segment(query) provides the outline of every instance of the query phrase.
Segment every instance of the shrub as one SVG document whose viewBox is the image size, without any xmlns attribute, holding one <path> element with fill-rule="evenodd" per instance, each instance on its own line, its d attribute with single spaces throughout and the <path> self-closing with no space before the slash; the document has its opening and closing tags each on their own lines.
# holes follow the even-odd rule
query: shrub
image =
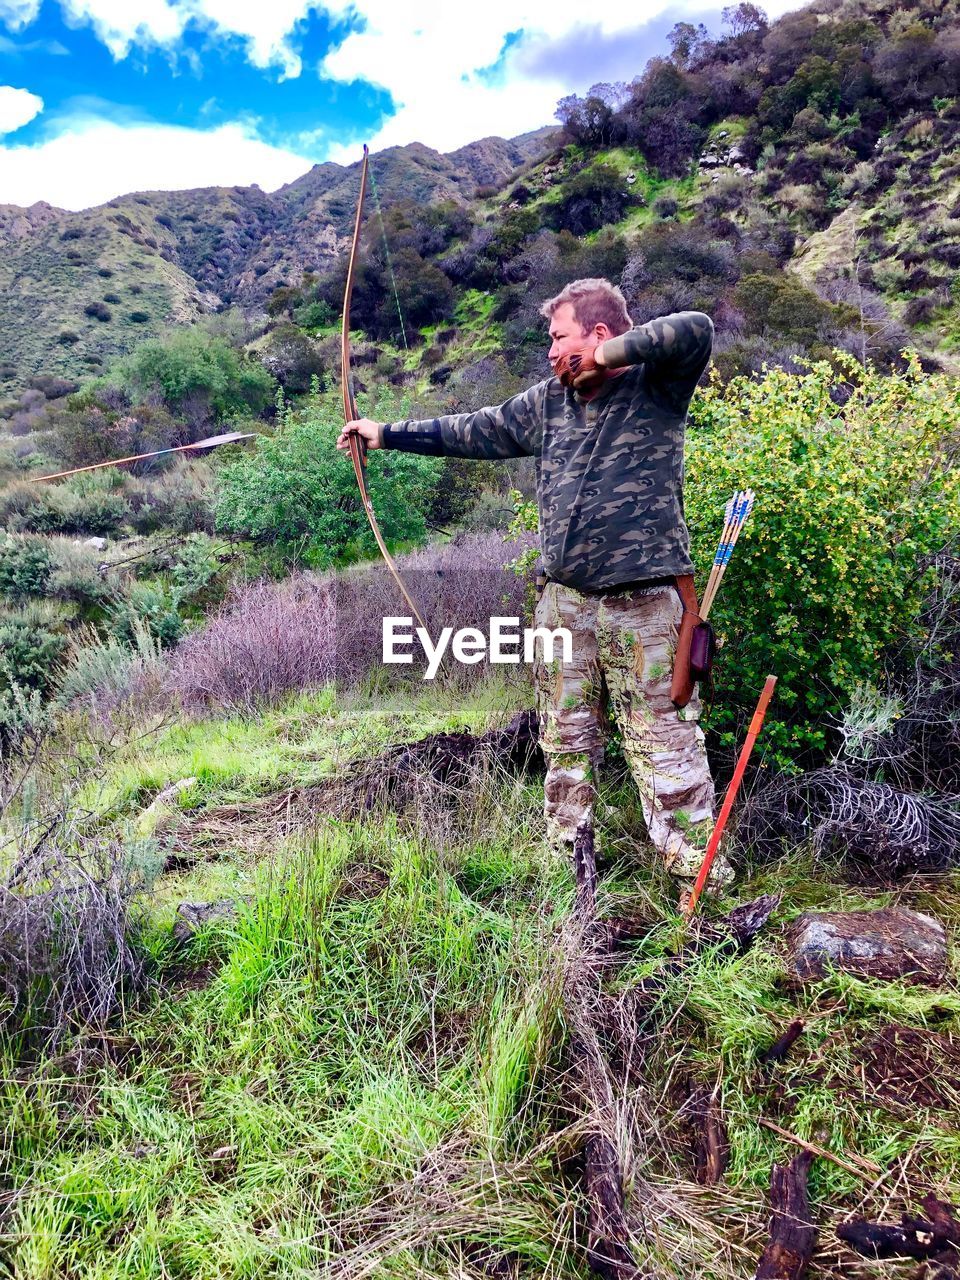
<svg viewBox="0 0 960 1280">
<path fill-rule="evenodd" d="M 74 393 L 79 389 L 79 383 L 72 380 L 51 375 L 37 375 L 29 379 L 28 386 L 33 390 L 39 391 L 48 400 L 59 399 Z"/>
<path fill-rule="evenodd" d="M 151 319 L 149 313 L 139 310 L 130 313 L 128 318 L 130 322 L 139 324 L 148 322 Z"/>
<path fill-rule="evenodd" d="M 120 295 L 114 292 L 104 294 L 104 302 L 114 304 L 118 304 L 122 301 Z"/>
<path fill-rule="evenodd" d="M 20 615 L 11 614 L 0 617 L 0 693 L 7 694 L 16 689 L 35 691 L 43 695 L 53 686 L 60 658 L 66 646 L 66 638 L 55 632 L 43 617 L 25 609 Z"/>
<path fill-rule="evenodd" d="M 108 601 L 118 589 L 117 573 L 109 574 L 99 572 L 102 554 L 67 537 L 59 538 L 45 539 L 51 558 L 50 572 L 46 587 L 46 595 L 51 598 L 76 604 L 85 608 L 98 608 Z"/>
<path fill-rule="evenodd" d="M 185 329 L 140 344 L 132 354 L 118 364 L 111 374 L 111 380 L 124 389 L 133 401 L 161 400 L 167 409 L 200 424 L 238 414 L 261 413 L 272 401 L 276 384 L 258 361 L 247 359 L 225 340 L 196 329 Z"/>
<path fill-rule="evenodd" d="M 201 531 L 212 533 L 214 528 L 215 491 L 213 473 L 209 463 L 197 460 L 176 465 L 158 477 L 145 478 L 131 477 L 126 481 L 124 493 L 131 509 L 130 523 L 138 533 L 147 534 L 161 530 L 172 532 L 190 533 Z"/>
<path fill-rule="evenodd" d="M 278 326 L 268 335 L 261 352 L 261 359 L 265 367 L 286 391 L 298 394 L 309 391 L 312 377 L 324 378 L 326 370 L 325 363 L 313 341 L 295 325 L 287 323 Z M 325 304 L 313 304 L 319 307 Z"/>
<path fill-rule="evenodd" d="M 122 1009 L 125 997 L 144 980 L 144 953 L 137 943 L 143 916 L 134 903 L 145 885 L 143 871 L 130 856 L 130 850 L 99 836 L 92 839 L 75 830 L 64 830 L 60 820 L 53 820 L 43 840 L 43 857 L 38 859 L 32 832 L 9 853 L 0 884 L 0 966 L 4 975 L 3 1031 L 17 1056 L 51 1049 L 66 1036 L 81 1030 L 106 1029 L 111 1018 Z"/>
<path fill-rule="evenodd" d="M 608 164 L 598 163 L 576 175 L 567 185 L 559 204 L 544 207 L 544 212 L 556 230 L 565 229 L 579 236 L 598 229 L 606 224 L 619 222 L 631 199 L 623 178 L 617 169 Z"/>
<path fill-rule="evenodd" d="M 105 267 L 98 268 L 98 275 L 102 278 L 112 278 L 114 274 L 113 270 Z"/>
<path fill-rule="evenodd" d="M 307 303 L 297 309 L 294 317 L 298 325 L 306 329 L 322 328 L 330 325 L 335 317 L 333 309 L 326 301 L 320 300 Z"/>
<path fill-rule="evenodd" d="M 35 503 L 12 521 L 11 525 L 21 530 L 38 533 L 55 533 L 79 535 L 108 535 L 121 529 L 131 513 L 128 505 L 120 493 L 101 490 L 87 491 L 64 484 L 43 489 L 42 495 Z"/>
<path fill-rule="evenodd" d="M 44 594 L 51 568 L 51 557 L 44 543 L 36 539 L 13 537 L 0 531 L 0 593 L 8 600 L 16 602 L 30 595 L 40 596 Z"/>
<path fill-rule="evenodd" d="M 101 322 L 109 322 L 112 318 L 112 314 L 104 302 L 97 301 L 89 303 L 84 309 L 84 314 Z"/>
<path fill-rule="evenodd" d="M 311 547 L 318 567 L 328 566 L 358 550 L 365 554 L 376 554 L 376 546 L 361 507 L 355 499 L 355 479 L 348 457 L 333 448 L 339 429 L 319 397 L 313 396 L 304 411 L 287 413 L 277 436 L 260 440 L 256 451 L 222 467 L 216 521 L 218 529 L 260 542 L 280 544 L 289 551 L 298 544 Z M 367 482 L 386 538 L 420 541 L 426 530 L 424 514 L 440 468 L 435 460 L 398 452 L 372 454 Z"/>
<path fill-rule="evenodd" d="M 125 596 L 114 604 L 108 612 L 107 625 L 110 633 L 114 638 L 131 647 L 135 647 L 138 628 L 143 628 L 165 648 L 180 639 L 185 629 L 185 622 L 179 610 L 180 596 L 176 590 L 158 582 L 145 583 L 135 582 L 129 587 Z"/>
<path fill-rule="evenodd" d="M 71 346 L 80 341 L 80 335 L 71 330 L 65 330 L 60 332 L 57 338 L 58 343 L 65 346 Z"/>
<path fill-rule="evenodd" d="M 844 320 L 852 322 L 857 318 L 852 309 L 839 308 L 823 301 L 796 277 L 788 273 L 751 273 L 744 276 L 733 291 L 731 301 L 746 319 L 752 329 L 765 337 L 773 333 L 808 345 Z"/>
<path fill-rule="evenodd" d="M 858 683 L 879 679 L 883 649 L 910 630 L 929 583 L 916 564 L 946 544 L 960 517 L 960 472 L 948 466 L 949 441 L 960 429 L 957 378 L 924 376 L 913 352 L 904 373 L 887 377 L 837 351 L 833 357 L 854 387 L 842 409 L 830 395 L 838 380 L 829 363 L 820 360 L 799 377 L 774 369 L 757 380 L 741 377 L 722 388 L 714 375 L 692 405 L 685 510 L 703 582 L 718 534 L 724 501 L 735 488 L 753 487 L 757 506 L 740 542 L 712 618 L 727 642 L 720 655 L 716 694 L 706 721 L 731 746 L 768 672 L 779 676 L 778 696 L 765 735 L 769 755 L 787 769 L 823 749 Z"/>
</svg>

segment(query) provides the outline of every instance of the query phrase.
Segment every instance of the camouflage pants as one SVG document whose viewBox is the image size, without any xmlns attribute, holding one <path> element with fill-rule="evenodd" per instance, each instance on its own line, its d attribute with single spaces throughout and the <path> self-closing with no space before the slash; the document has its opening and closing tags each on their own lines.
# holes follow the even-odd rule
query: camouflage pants
<svg viewBox="0 0 960 1280">
<path fill-rule="evenodd" d="M 573 851 L 578 831 L 593 830 L 596 777 L 603 755 L 604 726 L 608 710 L 620 729 L 624 753 L 637 786 L 650 838 L 673 875 L 696 876 L 715 817 L 715 793 L 698 718 L 700 706 L 696 691 L 688 706 L 679 712 L 670 698 L 673 658 L 683 606 L 673 586 L 588 595 L 549 581 L 536 606 L 535 626 L 552 630 L 562 626 L 572 634 L 572 659 L 564 663 L 559 646 L 548 663 L 538 642 L 534 669 L 542 746 L 549 765 L 545 783 L 545 810 L 549 846 L 564 857 Z M 710 880 L 716 883 L 730 879 L 729 867 L 718 857 Z"/>
</svg>

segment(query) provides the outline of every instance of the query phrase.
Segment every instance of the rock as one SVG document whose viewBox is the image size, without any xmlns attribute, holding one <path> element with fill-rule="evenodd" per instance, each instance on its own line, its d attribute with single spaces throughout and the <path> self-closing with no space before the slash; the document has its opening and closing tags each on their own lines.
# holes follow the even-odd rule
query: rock
<svg viewBox="0 0 960 1280">
<path fill-rule="evenodd" d="M 947 964 L 947 939 L 942 923 L 932 917 L 903 907 L 892 907 L 869 911 L 806 913 L 795 922 L 790 932 L 790 967 L 794 980 L 802 982 L 821 978 L 832 968 L 859 976 L 887 980 L 908 978 L 915 982 L 939 983 L 945 975 Z"/>
<path fill-rule="evenodd" d="M 724 129 L 725 130 L 721 130 L 717 133 L 718 138 L 725 138 L 729 135 L 729 131 Z"/>
<path fill-rule="evenodd" d="M 746 154 L 744 152 L 739 146 L 735 145 L 729 149 L 728 156 L 728 161 L 731 162 L 742 160 Z"/>
<path fill-rule="evenodd" d="M 107 545 L 107 539 L 101 536 L 92 536 L 85 539 L 82 545 L 86 546 L 98 551 L 102 551 L 106 549 Z"/>
<path fill-rule="evenodd" d="M 182 943 L 188 941 L 202 927 L 211 923 L 229 921 L 237 915 L 238 902 L 233 899 L 222 899 L 211 902 L 201 903 L 181 902 L 178 907 L 172 935 L 176 941 Z"/>
</svg>

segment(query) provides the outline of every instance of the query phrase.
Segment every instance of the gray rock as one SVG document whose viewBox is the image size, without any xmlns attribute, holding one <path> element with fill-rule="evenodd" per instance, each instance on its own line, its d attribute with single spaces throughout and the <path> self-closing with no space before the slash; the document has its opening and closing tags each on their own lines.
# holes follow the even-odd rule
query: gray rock
<svg viewBox="0 0 960 1280">
<path fill-rule="evenodd" d="M 211 923 L 232 920 L 237 914 L 238 902 L 233 899 L 222 899 L 210 902 L 202 903 L 183 902 L 178 905 L 172 937 L 178 942 L 186 942 L 202 927 Z"/>
<path fill-rule="evenodd" d="M 892 907 L 870 911 L 806 913 L 795 922 L 790 931 L 790 971 L 796 981 L 818 980 L 832 968 L 859 976 L 887 980 L 907 978 L 914 982 L 939 983 L 945 975 L 947 967 L 947 938 L 942 924 L 932 917 L 903 907 Z"/>
<path fill-rule="evenodd" d="M 91 536 L 84 540 L 83 545 L 98 551 L 103 551 L 107 546 L 107 539 L 101 536 Z"/>
</svg>

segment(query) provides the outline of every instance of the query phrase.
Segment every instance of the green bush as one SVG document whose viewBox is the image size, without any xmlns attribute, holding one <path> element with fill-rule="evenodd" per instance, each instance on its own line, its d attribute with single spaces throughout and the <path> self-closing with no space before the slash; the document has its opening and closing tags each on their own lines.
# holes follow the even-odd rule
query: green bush
<svg viewBox="0 0 960 1280">
<path fill-rule="evenodd" d="M 216 483 L 211 459 L 201 458 L 186 461 L 186 455 L 174 455 L 176 460 L 165 471 L 143 475 L 129 475 L 124 478 L 123 494 L 131 508 L 130 524 L 137 533 L 148 534 L 160 531 L 187 533 L 202 531 L 213 533 Z"/>
<path fill-rule="evenodd" d="M 247 359 L 224 339 L 196 329 L 185 329 L 141 344 L 110 372 L 109 381 L 122 387 L 133 402 L 161 400 L 169 411 L 198 422 L 223 419 L 238 414 L 261 413 L 271 404 L 275 391 L 273 379 L 258 361 Z"/>
<path fill-rule="evenodd" d="M 132 648 L 136 646 L 138 630 L 144 629 L 164 647 L 168 647 L 181 638 L 186 624 L 179 610 L 180 596 L 178 591 L 159 582 L 131 584 L 124 597 L 117 601 L 108 612 L 107 624 L 109 633 L 118 641 Z"/>
<path fill-rule="evenodd" d="M 28 616 L 20 617 L 0 617 L 0 693 L 7 693 L 14 689 L 33 690 L 43 695 L 52 687 L 60 659 L 66 646 L 66 638 L 54 632 L 41 622 Z"/>
<path fill-rule="evenodd" d="M 377 548 L 358 497 L 355 476 L 348 456 L 333 447 L 340 429 L 335 420 L 332 399 L 312 395 L 303 410 L 284 413 L 278 435 L 260 440 L 256 451 L 222 467 L 216 517 L 217 529 L 256 541 L 277 544 L 286 549 L 311 548 L 315 567 L 325 567 L 347 559 L 354 553 L 377 555 Z M 371 452 L 367 480 L 385 538 L 389 540 L 420 540 L 426 535 L 425 515 L 442 463 L 404 452 Z"/>
<path fill-rule="evenodd" d="M 728 746 L 738 738 L 767 673 L 779 676 L 777 697 L 764 733 L 765 752 L 782 768 L 797 766 L 824 750 L 858 683 L 880 683 L 882 652 L 912 630 L 930 579 L 918 566 L 955 536 L 960 516 L 960 473 L 949 461 L 960 431 L 960 379 L 922 374 L 916 353 L 909 353 L 906 373 L 887 376 L 843 353 L 832 355 L 855 389 L 841 408 L 830 397 L 838 375 L 827 361 L 816 362 L 800 377 L 775 368 L 758 379 L 737 377 L 724 388 L 715 374 L 693 401 L 688 435 L 685 506 L 702 592 L 721 528 L 723 506 L 734 489 L 751 487 L 756 493 L 756 506 L 736 549 L 710 618 L 726 642 L 718 657 L 716 688 L 706 721 Z"/>
<path fill-rule="evenodd" d="M 44 489 L 41 499 L 12 522 L 21 530 L 37 533 L 55 533 L 86 536 L 95 535 L 103 536 L 115 533 L 122 529 L 130 518 L 130 507 L 121 493 L 104 491 L 80 492 L 65 485 Z"/>
<path fill-rule="evenodd" d="M 10 601 L 17 602 L 31 595 L 42 596 L 47 585 L 51 569 L 51 558 L 48 550 L 40 540 L 14 537 L 0 531 L 0 594 Z"/>
</svg>

